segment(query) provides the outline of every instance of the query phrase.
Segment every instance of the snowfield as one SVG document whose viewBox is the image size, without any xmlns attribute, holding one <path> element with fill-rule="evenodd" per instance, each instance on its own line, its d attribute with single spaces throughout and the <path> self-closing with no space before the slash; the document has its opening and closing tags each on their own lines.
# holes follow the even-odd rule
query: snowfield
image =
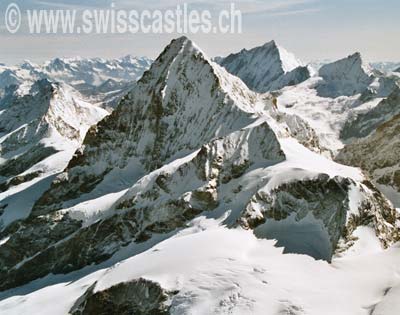
<svg viewBox="0 0 400 315">
<path fill-rule="evenodd" d="M 8 315 L 31 314 L 67 314 L 75 302 L 89 286 L 96 282 L 95 291 L 106 289 L 120 282 L 124 282 L 141 277 L 158 282 L 163 288 L 180 291 L 169 301 L 171 314 L 262 314 L 356 315 L 377 314 L 394 315 L 400 313 L 400 299 L 396 298 L 400 284 L 400 247 L 396 246 L 384 251 L 371 237 L 370 229 L 360 229 L 358 233 L 360 238 L 353 249 L 357 251 L 333 260 L 331 264 L 324 261 L 317 261 L 306 255 L 283 254 L 282 249 L 274 246 L 275 241 L 258 239 L 251 232 L 240 229 L 227 229 L 217 220 L 200 217 L 189 223 L 189 227 L 179 232 L 175 236 L 164 241 L 131 258 L 119 262 L 109 268 L 100 269 L 81 278 L 82 272 L 66 276 L 50 276 L 9 292 L 4 292 L 2 296 L 11 296 L 0 301 L 0 312 Z"/>
</svg>

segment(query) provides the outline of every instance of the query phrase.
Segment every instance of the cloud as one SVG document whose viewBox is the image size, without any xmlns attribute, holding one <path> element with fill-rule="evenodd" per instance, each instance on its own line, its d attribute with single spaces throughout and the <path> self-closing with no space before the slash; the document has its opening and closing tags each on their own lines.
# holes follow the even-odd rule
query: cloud
<svg viewBox="0 0 400 315">
<path fill-rule="evenodd" d="M 296 10 L 292 10 L 277 12 L 271 13 L 268 15 L 273 16 L 284 16 L 299 15 L 311 13 L 316 13 L 321 11 L 321 9 L 319 8 L 310 8 L 306 9 Z"/>
<path fill-rule="evenodd" d="M 237 1 L 229 0 L 166 0 L 162 1 L 158 0 L 116 0 L 112 1 L 104 0 L 86 0 L 83 5 L 82 0 L 56 0 L 52 1 L 46 0 L 29 0 L 25 2 L 32 4 L 33 8 L 38 7 L 73 9 L 79 9 L 83 7 L 88 8 L 109 8 L 112 3 L 114 3 L 116 8 L 120 8 L 142 10 L 146 9 L 155 10 L 155 9 L 162 10 L 174 8 L 179 5 L 187 4 L 193 8 L 215 11 L 229 8 L 231 3 L 234 3 L 236 8 L 241 10 L 243 14 L 250 14 L 271 12 L 296 8 L 318 1 L 316 0 L 235 0 Z"/>
<path fill-rule="evenodd" d="M 72 0 L 64 1 L 66 0 L 56 0 L 52 1 L 42 0 L 31 0 L 31 8 L 34 9 L 38 8 L 43 9 L 63 9 L 68 10 L 68 9 L 72 10 L 74 9 L 78 10 L 83 9 L 96 7 L 100 8 L 104 7 L 105 3 L 98 2 L 89 0 L 90 1 L 86 1 L 83 5 L 82 1 Z"/>
</svg>

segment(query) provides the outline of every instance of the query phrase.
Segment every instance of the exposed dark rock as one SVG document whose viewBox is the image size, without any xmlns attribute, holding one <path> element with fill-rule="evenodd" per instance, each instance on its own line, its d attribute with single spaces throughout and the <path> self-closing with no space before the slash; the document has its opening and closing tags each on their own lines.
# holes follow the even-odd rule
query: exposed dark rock
<svg viewBox="0 0 400 315">
<path fill-rule="evenodd" d="M 57 150 L 52 147 L 46 147 L 42 144 L 38 144 L 34 146 L 25 153 L 7 161 L 4 164 L 0 165 L 0 176 L 8 177 L 15 176 L 23 172 L 39 162 L 52 155 L 58 152 Z"/>
<path fill-rule="evenodd" d="M 396 115 L 390 120 L 380 125 L 373 134 L 368 137 L 356 141 L 345 146 L 339 153 L 336 158 L 338 162 L 348 165 L 357 166 L 365 171 L 375 183 L 386 186 L 391 187 L 400 193 L 400 184 L 399 180 L 400 162 L 399 158 L 400 154 L 400 115 Z M 393 196 L 391 200 L 396 206 L 400 206 L 400 197 Z"/>
<path fill-rule="evenodd" d="M 141 278 L 140 279 L 118 284 L 102 291 L 93 292 L 95 288 L 96 283 L 89 288 L 77 301 L 70 311 L 70 315 L 165 315 L 169 314 L 169 307 L 167 304 L 168 299 L 177 292 L 172 293 L 165 290 L 157 283 Z"/>
<path fill-rule="evenodd" d="M 0 192 L 3 192 L 9 189 L 10 187 L 19 185 L 20 184 L 30 181 L 36 178 L 42 174 L 44 172 L 40 171 L 36 171 L 34 172 L 28 173 L 23 175 L 19 175 L 12 178 L 6 181 L 7 182 L 0 183 Z"/>
<path fill-rule="evenodd" d="M 247 206 L 239 222 L 242 227 L 246 228 L 255 229 L 259 226 L 271 220 L 276 221 L 284 220 L 290 216 L 295 214 L 295 221 L 299 222 L 309 215 L 322 222 L 330 238 L 330 257 L 323 257 L 329 261 L 343 232 L 346 224 L 346 214 L 348 210 L 348 188 L 352 182 L 348 179 L 338 177 L 332 178 L 325 174 L 321 174 L 315 179 L 295 181 L 283 184 L 269 192 L 265 192 L 261 190 L 254 195 Z M 261 212 L 255 210 L 255 204 L 257 209 L 261 207 Z"/>
<path fill-rule="evenodd" d="M 361 113 L 350 119 L 346 121 L 344 126 L 341 131 L 341 138 L 345 140 L 352 138 L 362 138 L 367 136 L 374 132 L 379 126 L 392 119 L 396 115 L 400 114 L 400 89 L 396 88 L 390 95 L 389 97 L 381 101 L 377 106 L 370 110 L 364 113 Z"/>
</svg>

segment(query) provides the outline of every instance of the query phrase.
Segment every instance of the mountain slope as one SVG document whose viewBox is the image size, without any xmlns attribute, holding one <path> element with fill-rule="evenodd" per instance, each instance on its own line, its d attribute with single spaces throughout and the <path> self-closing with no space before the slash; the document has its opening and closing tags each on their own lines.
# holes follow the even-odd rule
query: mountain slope
<svg viewBox="0 0 400 315">
<path fill-rule="evenodd" d="M 365 170 L 379 186 L 390 198 L 398 208 L 400 205 L 400 165 L 399 161 L 400 147 L 399 135 L 400 121 L 400 115 L 397 115 L 388 121 L 380 125 L 373 134 L 363 139 L 354 142 L 344 147 L 337 156 L 337 160 L 345 164 L 358 166 Z"/>
<path fill-rule="evenodd" d="M 392 75 L 385 75 L 371 70 L 365 66 L 359 53 L 356 53 L 348 57 L 325 65 L 320 68 L 319 74 L 293 87 L 288 87 L 274 93 L 276 95 L 278 108 L 287 113 L 298 115 L 310 125 L 315 131 L 322 148 L 329 148 L 333 157 L 348 142 L 355 138 L 363 137 L 374 131 L 379 124 L 391 118 L 396 112 L 397 107 L 391 105 L 396 99 L 398 93 L 400 80 Z"/>
<path fill-rule="evenodd" d="M 63 169 L 70 158 L 82 141 L 89 127 L 104 117 L 107 112 L 81 100 L 78 93 L 66 85 L 48 82 L 47 78 L 34 83 L 27 94 L 15 88 L 8 89 L 6 95 L 0 102 L 1 111 L 0 116 L 0 154 L 1 158 L 0 167 L 0 190 L 2 194 L 2 202 L 4 215 L 1 219 L 4 225 L 19 217 L 13 211 L 21 212 L 21 208 L 14 210 L 13 203 L 18 202 L 11 196 L 18 192 L 18 185 L 43 179 L 56 173 Z M 18 197 L 30 199 L 31 195 Z M 47 187 L 41 187 L 42 193 Z"/>
<path fill-rule="evenodd" d="M 200 217 L 175 236 L 161 242 L 154 246 L 147 242 L 129 248 L 123 257 L 132 256 L 119 263 L 114 262 L 109 265 L 102 265 L 100 270 L 95 272 L 87 271 L 86 277 L 79 273 L 67 275 L 49 276 L 43 280 L 1 295 L 0 311 L 12 315 L 28 313 L 35 315 L 44 314 L 98 314 L 100 308 L 111 313 L 120 307 L 138 314 L 148 314 L 147 310 L 154 308 L 168 314 L 225 314 L 264 314 L 267 308 L 272 315 L 285 313 L 315 315 L 362 314 L 367 312 L 378 313 L 389 308 L 393 315 L 400 309 L 396 293 L 399 283 L 398 278 L 400 253 L 397 247 L 382 252 L 367 229 L 360 229 L 356 232 L 361 239 L 356 242 L 354 252 L 329 264 L 323 261 L 316 261 L 305 255 L 282 254 L 282 248 L 276 248 L 273 240 L 259 240 L 249 231 L 219 227 L 219 221 Z"/>
<path fill-rule="evenodd" d="M 307 67 L 302 66 L 301 62 L 296 59 L 295 56 L 276 44 L 274 40 L 262 46 L 248 50 L 244 49 L 238 53 L 229 55 L 229 56 L 218 61 L 219 64 L 225 68 L 229 72 L 241 78 L 247 85 L 251 89 L 257 92 L 264 92 L 281 89 L 285 86 L 295 85 L 309 78 L 310 74 Z"/>
<path fill-rule="evenodd" d="M 41 197 L 34 207 L 30 217 L 23 222 L 12 225 L 3 234 L 7 235 L 16 229 L 20 229 L 19 238 L 12 237 L 0 248 L 4 254 L 15 245 L 23 246 L 20 241 L 27 238 L 39 240 L 27 248 L 24 255 L 32 256 L 24 265 L 26 269 L 23 281 L 30 280 L 47 273 L 51 270 L 55 272 L 67 272 L 57 269 L 66 266 L 64 261 L 73 259 L 76 263 L 67 267 L 73 270 L 97 260 L 104 260 L 125 244 L 131 240 L 140 239 L 141 228 L 133 228 L 125 225 L 136 211 L 126 211 L 126 219 L 118 215 L 103 220 L 85 228 L 80 221 L 67 214 L 53 212 L 74 206 L 86 200 L 93 200 L 106 194 L 121 192 L 132 185 L 149 171 L 155 170 L 168 162 L 187 155 L 213 139 L 225 136 L 250 124 L 257 119 L 254 106 L 256 95 L 248 90 L 242 82 L 210 64 L 201 52 L 185 37 L 172 42 L 138 83 L 133 91 L 124 99 L 113 113 L 89 131 L 84 141 L 84 146 L 70 162 L 64 174 L 54 181 L 50 190 Z M 62 242 L 61 248 L 72 246 L 77 242 L 85 245 L 81 249 L 92 251 L 80 263 L 69 254 L 63 259 L 57 259 L 62 264 L 56 267 L 52 258 L 58 252 L 57 247 L 51 245 L 82 228 L 69 242 Z M 94 247 L 85 243 L 91 239 L 92 229 L 99 230 L 98 246 Z M 10 270 L 6 286 L 18 283 L 23 279 L 14 278 L 15 270 Z M 110 236 L 102 227 L 120 225 L 123 234 L 116 234 L 113 228 Z M 14 257 L 11 261 L 3 255 L 3 267 L 7 266 L 11 267 L 20 257 Z M 38 259 L 44 259 L 48 261 L 41 269 L 31 269 Z M 50 237 L 46 229 L 42 230 L 36 227 L 54 225 Z M 108 250 L 109 254 L 103 253 L 108 242 L 117 243 Z M 273 106 L 269 103 L 262 106 Z"/>
<path fill-rule="evenodd" d="M 323 65 L 319 70 L 319 74 L 324 80 L 323 84 L 320 84 L 317 89 L 319 95 L 324 97 L 351 96 L 363 92 L 373 81 L 373 77 L 371 71 L 363 62 L 360 53 L 356 53 L 347 57 L 329 64 Z"/>
<path fill-rule="evenodd" d="M 374 132 L 379 126 L 390 120 L 394 117 L 400 113 L 400 88 L 396 87 L 390 95 L 386 98 L 379 102 L 376 106 L 371 109 L 357 113 L 349 117 L 342 129 L 340 136 L 345 140 L 353 138 L 362 138 L 367 136 Z"/>
<path fill-rule="evenodd" d="M 330 265 L 313 260 L 322 259 L 334 262 L 337 256 L 345 256 L 353 252 L 364 255 L 370 250 L 358 244 L 369 241 L 379 253 L 399 240 L 397 212 L 358 169 L 338 164 L 320 155 L 314 131 L 300 117 L 278 111 L 270 94 L 260 95 L 249 90 L 242 81 L 214 63 L 191 41 L 184 37 L 171 42 L 115 110 L 90 130 L 68 166 L 36 203 L 27 218 L 11 224 L 0 233 L 0 289 L 4 297 L 30 292 L 28 300 L 41 295 L 48 285 L 60 286 L 55 296 L 65 293 L 68 298 L 60 304 L 75 313 L 86 312 L 105 296 L 111 296 L 133 310 L 138 310 L 137 299 L 144 299 L 141 307 L 188 313 L 209 311 L 208 297 L 216 295 L 218 300 L 210 299 L 215 312 L 235 311 L 249 313 L 265 304 L 253 293 L 240 292 L 245 280 L 231 282 L 235 274 L 248 279 L 249 275 L 267 272 L 259 265 L 270 253 L 277 265 L 284 261 L 294 268 L 297 262 L 307 262 L 314 271 Z M 278 308 L 280 293 L 267 303 L 278 312 L 287 312 L 298 309 L 298 303 L 286 302 Z M 284 256 L 264 238 L 274 238 L 288 251 L 313 257 Z M 149 280 L 154 273 L 129 263 L 136 260 L 141 267 L 153 265 L 145 258 L 153 254 L 154 261 L 163 266 L 154 267 L 156 284 Z M 122 285 L 118 273 L 124 259 L 133 273 L 125 273 Z M 112 279 L 103 286 L 95 284 L 107 273 Z M 266 283 L 249 281 L 249 287 L 262 288 Z M 148 296 L 157 295 L 156 305 L 149 305 Z M 293 235 L 298 242 L 287 242 L 287 235 Z M 366 300 L 353 302 L 351 311 Z M 227 286 L 233 288 L 234 296 L 227 294 Z M 68 288 L 60 282 L 73 281 Z M 372 288 L 376 291 L 383 286 L 379 283 Z M 395 272 L 391 268 L 384 280 Z M 188 251 L 189 242 L 196 251 Z M 126 296 L 133 289 L 137 294 Z M 160 260 L 164 254 L 165 267 Z M 187 276 L 193 274 L 192 282 Z"/>
<path fill-rule="evenodd" d="M 252 106 L 256 99 L 256 95 L 246 89 L 243 83 L 232 76 L 229 82 L 226 77 L 219 76 L 205 59 L 200 51 L 189 42 L 182 40 L 171 43 L 138 83 L 134 90 L 125 97 L 114 112 L 97 126 L 89 131 L 84 143 L 84 151 L 78 153 L 67 168 L 68 192 L 61 181 L 49 194 L 43 197 L 43 204 L 49 208 L 54 200 L 63 201 L 65 193 L 70 197 L 83 191 L 89 192 L 115 168 L 125 169 L 129 163 L 138 165 L 131 176 L 131 184 L 146 172 L 160 167 L 167 162 L 182 156 L 199 147 L 213 138 L 226 135 L 230 132 L 244 127 L 255 120 Z"/>
</svg>

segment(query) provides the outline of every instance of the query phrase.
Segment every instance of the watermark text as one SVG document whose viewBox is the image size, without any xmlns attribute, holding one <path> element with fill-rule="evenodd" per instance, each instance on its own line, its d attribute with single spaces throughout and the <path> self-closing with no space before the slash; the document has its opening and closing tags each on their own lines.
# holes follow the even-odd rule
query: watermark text
<svg viewBox="0 0 400 315">
<path fill-rule="evenodd" d="M 160 34 L 181 33 L 193 34 L 202 33 L 206 34 L 213 33 L 229 34 L 242 33 L 242 12 L 236 8 L 234 3 L 228 4 L 226 9 L 213 14 L 208 10 L 197 10 L 190 8 L 190 4 L 177 5 L 175 9 L 159 10 L 142 10 L 118 9 L 114 2 L 108 8 L 79 10 L 75 9 L 27 9 L 22 12 L 16 3 L 10 3 L 5 13 L 5 21 L 7 30 L 13 34 L 19 31 L 22 21 L 26 21 L 27 30 L 31 34 L 126 34 L 147 33 Z"/>
</svg>

